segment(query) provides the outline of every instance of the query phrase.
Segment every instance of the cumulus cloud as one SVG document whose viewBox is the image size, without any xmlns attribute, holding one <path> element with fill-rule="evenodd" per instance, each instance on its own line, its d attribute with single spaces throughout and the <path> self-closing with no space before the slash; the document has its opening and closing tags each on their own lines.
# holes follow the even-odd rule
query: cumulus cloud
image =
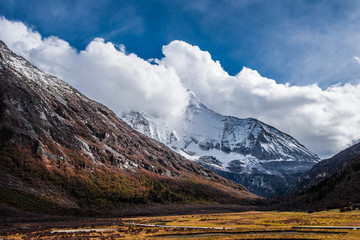
<svg viewBox="0 0 360 240">
<path fill-rule="evenodd" d="M 249 117 L 257 118 L 295 137 L 307 147 L 321 156 L 328 156 L 342 150 L 360 138 L 360 94 L 360 84 L 335 85 L 322 90 L 317 84 L 303 86 L 290 86 L 290 84 L 280 84 L 271 79 L 263 77 L 256 71 L 244 67 L 236 76 L 231 76 L 224 70 L 219 62 L 213 60 L 209 52 L 204 51 L 183 41 L 174 41 L 162 48 L 164 57 L 150 62 L 140 58 L 134 54 L 125 54 L 125 46 L 116 47 L 111 43 L 99 38 L 94 39 L 84 50 L 79 52 L 72 48 L 67 42 L 56 37 L 42 38 L 40 34 L 30 29 L 20 22 L 14 22 L 1 18 L 0 23 L 0 37 L 11 49 L 25 57 L 40 68 L 65 80 L 90 97 L 103 103 L 119 114 L 124 111 L 134 110 L 147 112 L 153 115 L 163 118 L 170 115 L 175 117 L 182 112 L 187 103 L 188 97 L 186 89 L 191 89 L 206 106 L 220 113 L 244 118 Z"/>
<path fill-rule="evenodd" d="M 165 66 L 173 67 L 180 77 L 183 84 L 194 91 L 202 102 L 214 110 L 223 114 L 234 115 L 240 117 L 255 117 L 288 133 L 295 137 L 309 148 L 322 156 L 328 156 L 350 145 L 355 140 L 360 138 L 360 118 L 358 114 L 360 110 L 360 84 L 354 85 L 349 84 L 332 86 L 324 90 L 315 84 L 306 86 L 291 86 L 287 84 L 278 84 L 274 80 L 263 77 L 256 71 L 245 67 L 235 76 L 231 76 L 224 71 L 219 62 L 212 60 L 209 53 L 182 41 L 174 41 L 163 47 L 164 58 L 158 62 Z"/>
<path fill-rule="evenodd" d="M 121 44 L 118 49 L 110 42 L 106 43 L 100 38 L 94 39 L 83 51 L 78 52 L 65 41 L 53 36 L 42 38 L 40 34 L 30 29 L 20 22 L 13 22 L 1 17 L 0 22 L 0 37 L 12 50 L 26 58 L 31 62 L 44 71 L 59 77 L 68 82 L 88 96 L 108 106 L 117 113 L 134 110 L 146 112 L 158 117 L 177 116 L 184 110 L 188 99 L 188 93 L 181 83 L 179 77 L 172 68 L 167 68 L 161 65 L 153 64 L 133 54 L 125 54 L 125 47 Z"/>
</svg>

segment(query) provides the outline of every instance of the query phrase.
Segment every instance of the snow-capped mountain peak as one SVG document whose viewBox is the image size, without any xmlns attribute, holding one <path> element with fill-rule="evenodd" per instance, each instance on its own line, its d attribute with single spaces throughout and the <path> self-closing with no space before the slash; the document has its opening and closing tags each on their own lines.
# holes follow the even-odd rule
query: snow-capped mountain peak
<svg viewBox="0 0 360 240">
<path fill-rule="evenodd" d="M 189 159 L 197 161 L 220 174 L 224 172 L 223 176 L 231 173 L 252 176 L 257 175 L 274 177 L 285 186 L 280 190 L 275 190 L 271 186 L 258 186 L 254 190 L 252 180 L 237 181 L 259 194 L 264 195 L 277 194 L 286 190 L 290 187 L 297 176 L 307 170 L 319 160 L 318 156 L 308 150 L 295 139 L 273 127 L 253 118 L 240 119 L 235 117 L 221 115 L 204 106 L 190 90 L 189 92 L 189 101 L 183 115 L 178 118 L 176 124 L 168 123 L 164 120 L 155 118 L 148 115 L 135 112 L 122 114 L 122 118 L 135 129 L 150 137 L 167 145 Z"/>
</svg>

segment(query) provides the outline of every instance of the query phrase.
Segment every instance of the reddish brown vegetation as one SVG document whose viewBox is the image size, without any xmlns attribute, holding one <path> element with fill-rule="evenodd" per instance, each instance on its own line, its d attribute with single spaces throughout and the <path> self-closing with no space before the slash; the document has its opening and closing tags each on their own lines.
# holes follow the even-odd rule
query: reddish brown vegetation
<svg viewBox="0 0 360 240">
<path fill-rule="evenodd" d="M 1 194 L 0 201 L 30 210 L 44 212 L 65 208 L 84 209 L 105 209 L 118 208 L 132 204 L 143 204 L 153 202 L 164 203 L 211 202 L 231 203 L 248 202 L 258 198 L 250 193 L 243 187 L 222 178 L 201 166 L 187 160 L 160 143 L 150 139 L 135 131 L 104 106 L 88 99 L 70 86 L 58 79 L 45 75 L 46 81 L 42 79 L 42 73 L 23 59 L 10 52 L 4 44 L 0 43 L 0 151 Z M 11 61 L 18 61 L 32 74 L 30 78 L 11 65 Z M 35 206 L 37 201 L 43 202 L 40 207 Z"/>
</svg>

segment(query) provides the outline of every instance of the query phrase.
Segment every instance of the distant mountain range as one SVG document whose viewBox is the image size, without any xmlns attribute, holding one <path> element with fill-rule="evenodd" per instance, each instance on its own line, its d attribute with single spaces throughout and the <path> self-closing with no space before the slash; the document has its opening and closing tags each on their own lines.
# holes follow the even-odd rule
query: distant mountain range
<svg viewBox="0 0 360 240">
<path fill-rule="evenodd" d="M 171 122 L 154 117 L 146 113 L 132 112 L 123 114 L 122 119 L 138 131 L 149 137 L 165 144 L 187 158 L 199 163 L 218 174 L 233 181 L 244 185 L 253 193 L 263 196 L 280 195 L 292 189 L 295 185 L 299 176 L 308 170 L 320 160 L 318 156 L 310 151 L 296 140 L 290 136 L 258 120 L 252 118 L 242 119 L 234 117 L 221 115 L 209 109 L 200 102 L 193 93 L 189 91 L 190 98 L 187 107 L 182 116 Z"/>
<path fill-rule="evenodd" d="M 61 80 L 42 72 L 24 59 L 10 51 L 0 40 L 0 202 L 9 204 L 29 210 L 55 213 L 63 209 L 105 209 L 120 208 L 129 204 L 166 203 L 214 202 L 223 203 L 249 203 L 260 199 L 241 186 L 223 178 L 194 162 L 187 160 L 164 145 L 135 131 L 104 106 L 89 99 Z"/>
</svg>

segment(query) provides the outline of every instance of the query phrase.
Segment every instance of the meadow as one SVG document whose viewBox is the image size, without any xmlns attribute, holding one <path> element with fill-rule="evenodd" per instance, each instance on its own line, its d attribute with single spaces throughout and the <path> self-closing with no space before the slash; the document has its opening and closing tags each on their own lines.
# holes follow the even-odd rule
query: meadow
<svg viewBox="0 0 360 240">
<path fill-rule="evenodd" d="M 0 238 L 7 239 L 269 239 L 360 239 L 360 229 L 355 230 L 351 229 L 309 229 L 295 228 L 298 226 L 353 226 L 360 227 L 360 210 L 355 210 L 343 212 L 339 210 L 333 210 L 310 213 L 296 212 L 254 211 L 234 213 L 221 213 L 147 217 L 119 218 L 93 218 L 71 221 L 48 223 L 35 222 L 11 224 L 3 227 L 0 233 Z"/>
</svg>

